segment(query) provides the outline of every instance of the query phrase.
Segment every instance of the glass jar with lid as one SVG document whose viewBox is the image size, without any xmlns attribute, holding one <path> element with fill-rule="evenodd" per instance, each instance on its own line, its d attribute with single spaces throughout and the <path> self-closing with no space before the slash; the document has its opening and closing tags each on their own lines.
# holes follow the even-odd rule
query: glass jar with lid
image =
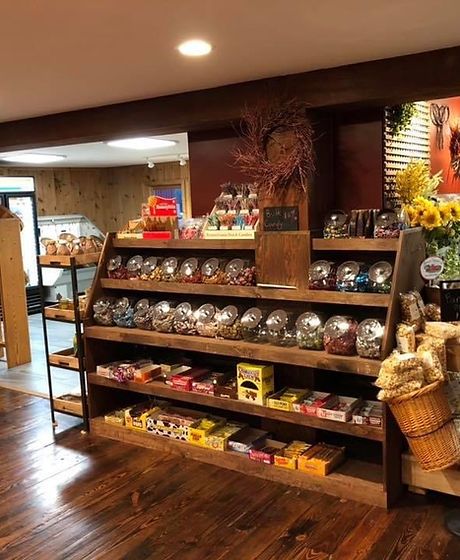
<svg viewBox="0 0 460 560">
<path fill-rule="evenodd" d="M 101 297 L 96 300 L 93 305 L 93 317 L 95 322 L 100 325 L 105 326 L 110 326 L 114 325 L 113 314 L 114 302 L 113 298 Z"/>
<path fill-rule="evenodd" d="M 324 345 L 325 351 L 331 354 L 344 355 L 354 355 L 358 324 L 356 320 L 348 316 L 333 316 L 326 321 L 324 332 Z"/>
<path fill-rule="evenodd" d="M 152 320 L 153 314 L 153 307 L 150 303 L 148 299 L 144 298 L 137 302 L 134 308 L 134 317 L 133 319 L 136 327 L 145 330 L 153 330 Z"/>
<path fill-rule="evenodd" d="M 153 329 L 157 331 L 166 333 L 173 332 L 173 326 L 175 307 L 176 309 L 176 303 L 171 301 L 163 300 L 154 305 L 152 313 L 152 323 Z"/>
<path fill-rule="evenodd" d="M 399 237 L 401 225 L 395 212 L 386 210 L 379 213 L 376 218 L 374 228 L 374 238 L 397 238 Z"/>
<path fill-rule="evenodd" d="M 393 270 L 392 266 L 389 262 L 385 261 L 380 261 L 373 264 L 369 269 L 369 291 L 376 293 L 381 293 L 385 294 L 390 293 L 391 289 L 391 282 Z"/>
<path fill-rule="evenodd" d="M 382 321 L 378 319 L 370 318 L 362 321 L 359 325 L 357 331 L 356 349 L 359 356 L 370 358 L 380 358 L 382 344 L 384 332 L 384 325 Z"/>
<path fill-rule="evenodd" d="M 224 260 L 213 257 L 214 258 L 207 259 L 203 264 L 201 268 L 202 282 L 208 284 L 226 284 L 227 280 L 227 276 L 225 272 L 226 261 Z"/>
<path fill-rule="evenodd" d="M 200 283 L 202 278 L 201 272 L 200 263 L 198 259 L 194 257 L 191 257 L 184 260 L 180 267 L 180 281 L 186 283 Z"/>
<path fill-rule="evenodd" d="M 151 256 L 144 259 L 141 269 L 140 280 L 160 281 L 162 277 L 161 264 L 161 259 L 155 256 Z"/>
<path fill-rule="evenodd" d="M 134 318 L 134 301 L 126 297 L 123 297 L 116 300 L 114 305 L 113 314 L 113 319 L 116 326 L 120 327 L 133 328 L 135 327 Z"/>
<path fill-rule="evenodd" d="M 292 346 L 296 345 L 296 334 L 294 314 L 289 313 L 282 309 L 278 309 L 270 313 L 266 321 L 267 335 L 267 339 L 270 343 L 281 346 Z"/>
<path fill-rule="evenodd" d="M 314 312 L 308 311 L 299 316 L 296 321 L 296 334 L 297 344 L 299 348 L 313 350 L 323 350 L 324 324 L 325 324 L 323 316 Z"/>
<path fill-rule="evenodd" d="M 336 279 L 337 265 L 331 261 L 323 260 L 319 260 L 311 263 L 309 270 L 309 289 L 318 290 L 336 290 Z"/>
<path fill-rule="evenodd" d="M 115 255 L 108 260 L 107 265 L 107 273 L 109 278 L 114 279 L 127 279 L 128 275 L 127 270 L 123 263 L 123 259 L 121 255 Z"/>
<path fill-rule="evenodd" d="M 188 335 L 196 335 L 196 314 L 194 309 L 191 303 L 187 302 L 181 302 L 176 308 L 174 313 L 173 324 L 173 329 L 177 334 Z"/>
<path fill-rule="evenodd" d="M 325 239 L 334 238 L 345 238 L 349 236 L 348 229 L 348 217 L 346 213 L 340 210 L 336 210 L 327 215 L 325 219 L 324 227 L 323 232 L 323 236 Z"/>
<path fill-rule="evenodd" d="M 237 285 L 246 286 L 255 285 L 256 281 L 256 270 L 253 263 L 247 259 L 236 258 L 229 261 L 225 267 L 226 279 L 226 283 L 232 285 Z"/>
<path fill-rule="evenodd" d="M 347 261 L 338 266 L 336 278 L 336 287 L 338 291 L 361 292 L 367 291 L 369 278 L 368 273 L 368 267 L 364 263 L 360 263 L 356 261 Z"/>
<path fill-rule="evenodd" d="M 217 337 L 232 340 L 239 340 L 242 338 L 240 314 L 239 309 L 234 305 L 228 305 L 217 313 Z"/>
<path fill-rule="evenodd" d="M 179 280 L 180 266 L 179 260 L 175 257 L 168 257 L 163 260 L 161 265 L 162 277 L 162 281 L 169 282 L 176 282 Z"/>
<path fill-rule="evenodd" d="M 200 336 L 211 337 L 216 337 L 218 328 L 217 318 L 217 314 L 218 310 L 215 306 L 209 303 L 205 303 L 199 308 L 196 313 L 196 328 L 197 332 Z"/>
<path fill-rule="evenodd" d="M 126 264 L 128 279 L 132 280 L 136 280 L 140 278 L 143 261 L 143 257 L 140 255 L 135 255 L 128 260 Z"/>
<path fill-rule="evenodd" d="M 243 313 L 241 320 L 241 328 L 242 336 L 245 341 L 259 343 L 267 342 L 267 332 L 266 325 L 267 313 L 258 307 L 251 307 Z"/>
</svg>

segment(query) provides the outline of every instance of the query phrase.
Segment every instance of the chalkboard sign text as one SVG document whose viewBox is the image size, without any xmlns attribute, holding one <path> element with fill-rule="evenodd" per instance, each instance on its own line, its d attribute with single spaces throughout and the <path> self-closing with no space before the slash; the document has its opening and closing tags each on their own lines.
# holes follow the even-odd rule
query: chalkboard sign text
<svg viewBox="0 0 460 560">
<path fill-rule="evenodd" d="M 280 231 L 299 231 L 299 206 L 280 206 L 278 207 L 268 207 L 264 208 L 264 231 L 269 231 L 273 232 Z"/>
</svg>

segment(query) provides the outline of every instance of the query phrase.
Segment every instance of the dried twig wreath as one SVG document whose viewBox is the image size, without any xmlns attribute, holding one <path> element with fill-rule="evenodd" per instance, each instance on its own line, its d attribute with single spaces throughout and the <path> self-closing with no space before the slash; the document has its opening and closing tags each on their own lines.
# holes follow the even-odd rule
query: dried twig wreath
<svg viewBox="0 0 460 560">
<path fill-rule="evenodd" d="M 449 146 L 450 156 L 451 160 L 450 164 L 453 171 L 453 175 L 455 180 L 460 180 L 460 128 L 459 124 L 454 125 L 456 126 L 451 126 L 451 136 Z"/>
<path fill-rule="evenodd" d="M 307 192 L 308 182 L 315 169 L 315 156 L 313 146 L 313 130 L 309 119 L 306 114 L 306 106 L 295 99 L 283 104 L 263 105 L 252 108 L 246 108 L 242 116 L 241 134 L 244 141 L 243 147 L 235 151 L 235 162 L 241 171 L 250 177 L 264 193 L 271 195 L 278 189 L 284 189 L 292 184 Z"/>
</svg>

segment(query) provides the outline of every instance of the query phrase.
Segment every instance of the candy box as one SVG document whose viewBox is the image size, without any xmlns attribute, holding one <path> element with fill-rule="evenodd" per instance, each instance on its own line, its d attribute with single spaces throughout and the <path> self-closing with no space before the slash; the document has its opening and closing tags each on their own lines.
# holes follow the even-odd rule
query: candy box
<svg viewBox="0 0 460 560">
<path fill-rule="evenodd" d="M 111 378 L 114 370 L 114 369 L 124 362 L 121 361 L 116 361 L 118 362 L 112 362 L 105 364 L 99 365 L 97 366 L 96 371 L 97 375 L 103 376 L 104 377 Z"/>
<path fill-rule="evenodd" d="M 172 386 L 172 377 L 188 371 L 193 368 L 189 366 L 185 365 L 181 365 L 181 366 L 176 367 L 171 370 L 166 372 L 162 369 L 161 380 L 166 384 L 170 386 Z"/>
<path fill-rule="evenodd" d="M 383 427 L 383 410 L 382 403 L 375 401 L 363 401 L 360 406 L 353 411 L 352 418 L 352 422 L 356 424 L 366 424 L 378 427 Z"/>
<path fill-rule="evenodd" d="M 202 379 L 192 381 L 192 386 L 191 391 L 203 394 L 214 395 L 216 385 L 223 383 L 229 376 L 229 374 L 222 373 L 218 372 L 214 372 Z"/>
<path fill-rule="evenodd" d="M 177 363 L 172 360 L 171 361 L 165 360 L 164 359 L 160 365 L 162 372 L 162 374 L 168 374 L 173 372 L 173 370 L 177 370 L 179 368 L 186 366 L 188 366 L 188 364 L 181 363 Z"/>
<path fill-rule="evenodd" d="M 250 427 L 246 427 L 235 434 L 236 435 L 231 436 L 228 442 L 228 446 L 229 450 L 247 454 L 251 449 L 261 447 L 267 438 L 268 432 Z"/>
<path fill-rule="evenodd" d="M 275 454 L 274 458 L 274 462 L 275 466 L 289 469 L 293 470 L 297 469 L 297 460 L 299 456 L 311 447 L 311 445 L 301 441 L 293 441 Z"/>
<path fill-rule="evenodd" d="M 177 407 L 171 407 L 160 411 L 156 414 L 149 417 L 147 421 L 147 430 L 153 434 L 183 441 L 187 441 L 189 433 L 190 426 L 206 416 L 202 413 Z"/>
<path fill-rule="evenodd" d="M 161 410 L 160 408 L 156 403 L 152 402 L 147 402 L 145 403 L 141 403 L 132 407 L 127 408 L 125 411 L 125 423 L 126 427 L 137 430 L 145 431 L 147 428 L 147 420 Z"/>
<path fill-rule="evenodd" d="M 184 391 L 191 391 L 192 387 L 192 382 L 204 378 L 209 374 L 209 370 L 202 368 L 190 368 L 188 370 L 173 374 L 170 379 L 174 389 Z"/>
<path fill-rule="evenodd" d="M 104 417 L 105 422 L 109 424 L 115 425 L 119 425 L 124 426 L 125 424 L 125 413 L 127 409 L 119 409 L 106 414 Z"/>
<path fill-rule="evenodd" d="M 236 378 L 233 378 L 225 383 L 224 385 L 217 384 L 214 388 L 214 396 L 222 398 L 233 399 L 238 399 L 238 392 Z"/>
<path fill-rule="evenodd" d="M 353 411 L 362 403 L 361 399 L 339 396 L 336 403 L 329 401 L 325 406 L 317 409 L 317 417 L 343 422 L 347 422 L 351 420 Z"/>
<path fill-rule="evenodd" d="M 327 404 L 332 405 L 337 403 L 338 397 L 334 395 L 328 393 L 318 392 L 312 392 L 299 403 L 293 403 L 293 407 L 294 411 L 308 415 L 316 416 L 319 409 L 327 405 Z"/>
<path fill-rule="evenodd" d="M 264 443 L 262 447 L 253 448 L 249 450 L 249 458 L 254 461 L 263 463 L 268 464 L 273 464 L 276 453 L 280 453 L 283 448 L 286 447 L 284 443 L 269 439 L 267 439 Z"/>
<path fill-rule="evenodd" d="M 329 445 L 322 443 L 318 443 L 310 448 L 297 458 L 297 468 L 300 470 L 309 474 L 324 476 L 328 475 L 332 470 L 342 463 L 345 457 L 345 448 Z"/>
<path fill-rule="evenodd" d="M 219 428 L 225 425 L 226 419 L 221 417 L 213 416 L 206 416 L 190 426 L 188 432 L 188 441 L 194 445 L 205 446 L 206 444 L 206 436 L 207 436 Z"/>
<path fill-rule="evenodd" d="M 147 383 L 160 376 L 161 374 L 161 368 L 158 364 L 154 364 L 150 361 L 149 363 L 141 364 L 134 370 L 134 382 L 143 383 Z"/>
<path fill-rule="evenodd" d="M 305 398 L 310 392 L 310 390 L 306 389 L 285 388 L 267 397 L 266 404 L 269 408 L 285 411 L 293 411 L 293 404 L 299 402 Z"/>
<path fill-rule="evenodd" d="M 274 370 L 272 365 L 258 365 L 246 363 L 239 363 L 237 366 L 237 377 L 238 399 L 249 402 L 253 404 L 265 405 L 266 396 L 274 391 Z"/>
<path fill-rule="evenodd" d="M 207 435 L 205 439 L 205 446 L 213 450 L 226 451 L 228 447 L 228 442 L 231 436 L 235 435 L 241 430 L 248 425 L 241 423 L 233 422 L 231 423 L 227 423 L 226 425 L 219 428 Z"/>
</svg>

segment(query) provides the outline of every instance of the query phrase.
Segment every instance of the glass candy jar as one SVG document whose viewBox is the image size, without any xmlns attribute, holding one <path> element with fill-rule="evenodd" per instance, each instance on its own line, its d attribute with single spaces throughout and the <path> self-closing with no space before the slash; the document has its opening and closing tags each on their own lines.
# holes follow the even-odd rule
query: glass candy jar
<svg viewBox="0 0 460 560">
<path fill-rule="evenodd" d="M 323 232 L 323 236 L 325 239 L 334 238 L 344 238 L 348 237 L 348 217 L 346 213 L 342 211 L 338 210 L 327 215 L 325 220 Z"/>
<path fill-rule="evenodd" d="M 233 305 L 228 305 L 219 312 L 217 314 L 217 337 L 232 340 L 238 340 L 242 339 L 240 314 L 238 308 Z"/>
<path fill-rule="evenodd" d="M 282 309 L 278 309 L 270 313 L 266 321 L 267 333 L 268 342 L 280 346 L 294 346 L 296 343 L 296 333 L 293 313 L 288 313 Z"/>
<path fill-rule="evenodd" d="M 395 238 L 399 237 L 400 231 L 400 224 L 397 216 L 395 212 L 391 211 L 382 211 L 376 218 L 374 229 L 374 238 Z"/>
<path fill-rule="evenodd" d="M 216 337 L 218 328 L 217 317 L 217 310 L 214 305 L 208 303 L 203 305 L 196 311 L 196 328 L 197 332 L 200 336 L 211 337 Z"/>
<path fill-rule="evenodd" d="M 143 280 L 160 281 L 162 276 L 161 267 L 161 263 L 159 257 L 151 256 L 144 259 L 141 269 L 140 279 Z"/>
<path fill-rule="evenodd" d="M 320 290 L 336 290 L 336 277 L 337 267 L 335 263 L 325 260 L 319 260 L 311 264 L 309 270 L 309 289 Z"/>
<path fill-rule="evenodd" d="M 356 336 L 358 325 L 356 320 L 347 316 L 333 316 L 326 321 L 324 332 L 324 347 L 326 351 L 331 354 L 344 355 L 355 355 L 355 350 Z"/>
<path fill-rule="evenodd" d="M 369 270 L 369 288 L 371 292 L 378 293 L 382 293 L 386 294 L 390 293 L 391 287 L 391 281 L 393 270 L 392 266 L 389 262 L 385 261 L 379 261 L 371 266 Z"/>
<path fill-rule="evenodd" d="M 239 258 L 235 258 L 228 262 L 225 268 L 226 278 L 226 283 L 232 285 L 250 286 L 255 284 L 255 266 L 248 260 L 244 260 Z"/>
<path fill-rule="evenodd" d="M 140 255 L 135 255 L 128 260 L 126 266 L 128 279 L 132 280 L 136 280 L 140 278 L 143 261 L 143 257 Z"/>
<path fill-rule="evenodd" d="M 341 291 L 356 292 L 365 292 L 368 287 L 368 267 L 362 263 L 354 261 L 347 261 L 338 266 L 337 270 L 336 285 L 337 290 Z"/>
<path fill-rule="evenodd" d="M 161 266 L 162 276 L 162 281 L 169 282 L 174 282 L 178 281 L 179 277 L 179 260 L 175 257 L 168 257 L 163 261 Z"/>
<path fill-rule="evenodd" d="M 97 299 L 93 305 L 93 317 L 95 322 L 100 325 L 105 326 L 111 326 L 114 324 L 113 317 L 113 312 L 114 300 L 111 298 L 103 297 L 98 299 Z"/>
<path fill-rule="evenodd" d="M 152 320 L 153 312 L 153 306 L 151 306 L 148 299 L 141 299 L 136 303 L 134 310 L 134 315 L 133 319 L 136 327 L 145 330 L 153 330 Z"/>
<path fill-rule="evenodd" d="M 176 308 L 174 313 L 173 324 L 173 329 L 177 334 L 190 335 L 196 335 L 196 315 L 192 306 L 189 302 L 181 302 Z"/>
<path fill-rule="evenodd" d="M 126 267 L 123 264 L 123 259 L 121 255 L 116 255 L 108 260 L 107 265 L 107 273 L 109 278 L 114 279 L 126 279 L 128 275 Z"/>
<path fill-rule="evenodd" d="M 153 329 L 159 332 L 168 333 L 173 331 L 173 327 L 174 315 L 176 304 L 170 301 L 165 300 L 161 301 L 154 305 L 152 313 L 152 323 Z"/>
<path fill-rule="evenodd" d="M 126 297 L 123 297 L 116 300 L 114 305 L 113 314 L 113 319 L 116 326 L 121 327 L 131 328 L 135 327 L 134 318 L 134 302 Z"/>
<path fill-rule="evenodd" d="M 210 258 L 204 262 L 201 268 L 202 278 L 202 282 L 208 284 L 225 284 L 227 280 L 226 278 L 226 274 L 224 270 L 226 262 L 217 258 Z"/>
<path fill-rule="evenodd" d="M 380 358 L 381 348 L 384 332 L 384 324 L 378 319 L 369 318 L 362 321 L 359 325 L 357 330 L 356 349 L 359 356 L 370 358 Z"/>
<path fill-rule="evenodd" d="M 200 264 L 197 258 L 191 257 L 184 260 L 180 268 L 180 281 L 186 283 L 201 283 L 201 275 Z"/>
<path fill-rule="evenodd" d="M 296 334 L 297 344 L 299 348 L 313 350 L 323 350 L 324 324 L 323 316 L 313 312 L 305 312 L 299 316 L 296 322 Z"/>
<path fill-rule="evenodd" d="M 257 307 L 252 307 L 244 312 L 241 319 L 241 326 L 242 336 L 244 340 L 257 343 L 266 342 L 267 336 L 265 323 L 266 321 L 266 317 L 261 309 Z"/>
</svg>

